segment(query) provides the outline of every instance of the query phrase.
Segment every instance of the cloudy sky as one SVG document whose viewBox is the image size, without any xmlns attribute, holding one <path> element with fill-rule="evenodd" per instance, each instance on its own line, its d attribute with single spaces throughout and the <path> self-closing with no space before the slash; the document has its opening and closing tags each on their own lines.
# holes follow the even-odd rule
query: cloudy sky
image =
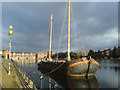
<svg viewBox="0 0 120 90">
<path fill-rule="evenodd" d="M 45 52 L 49 50 L 49 39 L 50 21 L 51 13 L 53 16 L 53 31 L 52 46 L 52 50 L 59 51 L 66 51 L 67 49 L 67 10 L 68 6 L 67 2 L 16 2 L 18 3 L 12 2 L 3 2 L 2 5 L 2 49 L 8 49 L 9 38 L 8 31 L 9 31 L 8 26 L 13 24 L 14 28 L 14 30 L 13 28 L 14 33 L 12 37 L 12 51 L 19 52 L 25 51 L 26 52 Z M 99 50 L 97 49 L 113 48 L 114 46 L 118 46 L 118 3 L 116 2 L 72 2 L 71 5 L 71 51 L 87 50 L 92 49 Z"/>
</svg>

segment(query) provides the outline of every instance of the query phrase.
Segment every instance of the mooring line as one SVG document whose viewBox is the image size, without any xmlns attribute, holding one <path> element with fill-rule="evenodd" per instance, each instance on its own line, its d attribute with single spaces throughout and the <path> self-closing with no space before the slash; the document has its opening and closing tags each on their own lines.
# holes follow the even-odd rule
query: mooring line
<svg viewBox="0 0 120 90">
<path fill-rule="evenodd" d="M 57 67 L 49 72 L 49 73 L 43 75 L 47 76 L 55 71 L 59 68 L 64 64 L 64 62 Z"/>
</svg>

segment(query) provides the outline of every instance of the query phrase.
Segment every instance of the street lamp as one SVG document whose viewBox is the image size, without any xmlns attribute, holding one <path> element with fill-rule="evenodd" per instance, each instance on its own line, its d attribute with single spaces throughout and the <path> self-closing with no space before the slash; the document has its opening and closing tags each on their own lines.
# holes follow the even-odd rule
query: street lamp
<svg viewBox="0 0 120 90">
<path fill-rule="evenodd" d="M 13 30 L 12 32 L 13 26 L 11 24 L 8 28 L 10 29 L 8 35 L 9 33 L 10 38 L 9 49 L 9 70 L 8 74 L 10 75 L 10 65 L 11 53 L 11 37 L 13 34 Z"/>
</svg>

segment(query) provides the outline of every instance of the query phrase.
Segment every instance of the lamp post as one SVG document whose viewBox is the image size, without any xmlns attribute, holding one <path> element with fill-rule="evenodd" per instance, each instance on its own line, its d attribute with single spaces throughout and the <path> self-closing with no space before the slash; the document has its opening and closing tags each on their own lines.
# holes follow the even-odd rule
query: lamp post
<svg viewBox="0 0 120 90">
<path fill-rule="evenodd" d="M 8 35 L 9 33 L 10 38 L 9 47 L 9 70 L 8 74 L 10 75 L 10 65 L 11 53 L 11 37 L 13 34 L 13 30 L 12 32 L 13 26 L 11 25 L 10 24 L 9 29 L 10 29 Z"/>
</svg>

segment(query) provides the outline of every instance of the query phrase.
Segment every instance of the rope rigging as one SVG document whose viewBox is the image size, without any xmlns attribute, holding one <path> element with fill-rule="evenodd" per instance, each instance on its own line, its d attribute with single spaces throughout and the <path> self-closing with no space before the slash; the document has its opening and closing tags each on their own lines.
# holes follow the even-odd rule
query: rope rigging
<svg viewBox="0 0 120 90">
<path fill-rule="evenodd" d="M 75 48 L 78 49 L 78 41 L 76 35 L 77 37 L 76 32 L 77 32 L 75 28 L 75 25 L 74 20 L 75 22 L 74 18 L 74 14 L 72 4 L 71 2 L 71 14 L 72 20 L 71 18 L 73 25 L 74 36 L 75 44 Z M 77 54 L 77 56 L 79 60 L 79 56 Z"/>
<path fill-rule="evenodd" d="M 61 45 L 62 36 L 64 28 L 65 23 L 65 19 L 67 12 L 67 6 L 66 4 L 65 14 L 64 15 L 64 19 L 62 24 L 61 35 L 60 33 L 60 38 L 58 46 L 58 52 L 59 52 Z"/>
<path fill-rule="evenodd" d="M 66 64 L 64 62 L 57 67 L 49 72 L 49 73 L 43 75 L 47 76 L 52 73 L 56 71 L 58 69 L 63 65 Z"/>
</svg>

